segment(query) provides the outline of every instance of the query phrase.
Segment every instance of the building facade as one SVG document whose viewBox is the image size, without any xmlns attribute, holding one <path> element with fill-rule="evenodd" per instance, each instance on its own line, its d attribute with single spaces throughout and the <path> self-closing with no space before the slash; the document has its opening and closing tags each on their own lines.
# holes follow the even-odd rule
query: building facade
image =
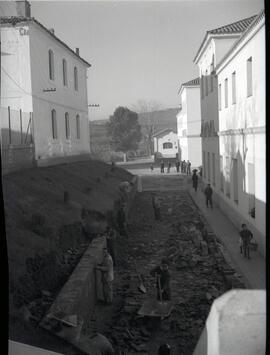
<svg viewBox="0 0 270 355">
<path fill-rule="evenodd" d="M 263 11 L 254 20 L 226 55 L 216 68 L 216 72 L 218 80 L 219 104 L 219 152 L 220 186 L 219 190 L 220 206 L 239 228 L 242 223 L 246 223 L 253 232 L 260 246 L 260 251 L 265 252 L 265 221 L 266 181 L 265 156 L 266 151 L 265 142 L 265 77 L 265 17 Z"/>
<path fill-rule="evenodd" d="M 177 117 L 177 129 L 179 152 L 179 160 L 189 160 L 193 167 L 198 167 L 202 165 L 202 157 L 201 134 L 201 118 L 200 95 L 200 78 L 195 79 L 181 85 L 181 87 L 179 91 L 181 103 L 180 110 L 176 117 Z"/>
<path fill-rule="evenodd" d="M 201 129 L 202 147 L 203 183 L 211 183 L 213 189 L 215 193 L 213 198 L 218 203 L 220 186 L 219 185 L 219 140 L 217 132 L 219 131 L 218 104 L 218 87 L 215 69 L 220 61 L 256 16 L 251 17 L 207 32 L 201 45 L 194 59 L 195 64 L 197 64 L 199 68 L 201 101 Z"/>
<path fill-rule="evenodd" d="M 156 158 L 176 158 L 178 155 L 178 140 L 177 133 L 169 129 L 164 129 L 163 131 L 157 132 L 157 133 L 153 135 L 154 141 L 154 153 Z"/>
<path fill-rule="evenodd" d="M 30 11 L 28 6 L 25 16 L 1 17 L 1 50 L 2 54 L 1 106 L 6 113 L 8 108 L 13 111 L 32 112 L 32 132 L 35 150 L 35 159 L 38 165 L 46 164 L 53 158 L 60 158 L 90 154 L 90 143 L 87 96 L 87 70 L 91 65 L 80 57 L 78 48 L 75 52 L 70 48 L 55 35 L 53 29 L 49 30 L 36 20 L 30 17 Z M 2 120 L 2 128 L 11 119 L 7 117 Z M 19 123 L 14 123 L 12 129 L 16 130 Z"/>
</svg>

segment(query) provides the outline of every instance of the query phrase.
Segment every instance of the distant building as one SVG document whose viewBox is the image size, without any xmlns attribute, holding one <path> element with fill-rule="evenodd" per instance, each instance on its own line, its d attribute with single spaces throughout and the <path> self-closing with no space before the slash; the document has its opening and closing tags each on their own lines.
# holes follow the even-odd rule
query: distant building
<svg viewBox="0 0 270 355">
<path fill-rule="evenodd" d="M 201 166 L 202 162 L 201 130 L 201 118 L 200 95 L 200 78 L 195 79 L 182 84 L 179 91 L 181 103 L 181 107 L 179 112 L 177 115 L 177 132 L 178 136 L 179 156 L 179 160 L 189 160 L 193 167 L 197 167 Z"/>
<path fill-rule="evenodd" d="M 194 59 L 195 64 L 199 66 L 201 101 L 201 126 L 202 148 L 203 176 L 203 182 L 206 183 L 210 182 L 215 192 L 219 192 L 220 188 L 219 173 L 219 140 L 218 133 L 219 129 L 218 106 L 218 87 L 215 69 L 219 62 L 254 19 L 255 16 L 242 20 L 236 22 L 207 32 L 199 49 Z M 214 194 L 214 199 L 217 199 L 218 194 Z"/>
<path fill-rule="evenodd" d="M 80 56 L 78 48 L 74 51 L 56 36 L 53 29 L 48 29 L 31 16 L 29 3 L 25 0 L 17 2 L 9 2 L 8 6 L 1 5 L 2 14 L 1 19 L 1 84 L 2 132 L 9 132 L 9 146 L 15 145 L 11 137 L 18 131 L 26 130 L 26 127 L 20 127 L 18 112 L 27 113 L 32 113 L 32 119 L 30 125 L 32 136 L 34 147 L 34 158 L 38 165 L 48 165 L 53 158 L 66 158 L 71 156 L 90 155 L 90 147 L 87 92 L 87 69 L 91 65 Z"/>
<path fill-rule="evenodd" d="M 165 129 L 153 135 L 154 141 L 154 151 L 155 157 L 158 159 L 165 158 L 176 158 L 178 155 L 178 140 L 177 133 L 176 133 L 170 129 Z"/>
<path fill-rule="evenodd" d="M 254 233 L 261 247 L 261 251 L 265 252 L 265 226 L 266 178 L 265 113 L 265 23 L 265 15 L 262 11 L 251 23 L 222 59 L 216 68 L 216 72 L 218 79 L 219 101 L 219 169 L 221 173 L 219 178 L 220 182 L 219 194 L 220 198 L 220 206 L 239 228 L 244 221 Z"/>
</svg>

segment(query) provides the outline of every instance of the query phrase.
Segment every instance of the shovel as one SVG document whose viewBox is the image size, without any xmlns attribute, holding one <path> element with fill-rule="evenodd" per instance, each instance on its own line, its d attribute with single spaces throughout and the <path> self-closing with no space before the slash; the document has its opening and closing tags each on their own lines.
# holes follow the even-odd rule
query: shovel
<svg viewBox="0 0 270 355">
<path fill-rule="evenodd" d="M 135 264 L 136 273 L 140 282 L 140 284 L 138 286 L 138 290 L 142 293 L 146 294 L 147 292 L 146 287 L 144 286 L 142 278 L 140 274 L 138 273 L 136 261 Z"/>
</svg>

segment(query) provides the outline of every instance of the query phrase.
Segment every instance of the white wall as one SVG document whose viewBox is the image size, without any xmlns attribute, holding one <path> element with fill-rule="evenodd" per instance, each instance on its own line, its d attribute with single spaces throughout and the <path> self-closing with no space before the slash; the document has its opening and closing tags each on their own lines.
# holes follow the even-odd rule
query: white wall
<svg viewBox="0 0 270 355">
<path fill-rule="evenodd" d="M 218 81 L 222 86 L 222 92 L 223 104 L 219 113 L 219 123 L 220 131 L 224 133 L 220 137 L 220 154 L 224 157 L 235 158 L 238 162 L 238 204 L 234 202 L 232 173 L 229 174 L 231 193 L 229 199 L 220 191 L 220 197 L 227 203 L 222 206 L 231 212 L 231 218 L 239 225 L 245 221 L 254 232 L 261 247 L 263 254 L 265 250 L 265 204 L 266 200 L 265 157 L 265 43 L 265 28 L 261 27 L 257 33 L 258 25 L 250 34 L 234 51 L 218 71 Z M 255 166 L 255 203 L 256 215 L 255 219 L 251 217 L 249 213 L 248 168 L 248 163 L 253 163 Z M 252 96 L 247 97 L 247 87 L 246 60 L 252 56 L 252 66 L 253 92 Z M 232 103 L 231 73 L 236 72 L 236 104 Z M 224 80 L 228 77 L 228 107 L 224 108 Z M 255 133 L 252 133 L 252 129 L 255 129 Z"/>
<path fill-rule="evenodd" d="M 177 153 L 178 153 L 178 139 L 177 134 L 173 132 L 168 132 L 170 133 L 165 134 L 162 136 L 154 137 L 156 138 L 157 146 L 157 152 L 161 153 L 164 158 L 175 158 Z M 168 142 L 172 143 L 173 146 L 172 149 L 165 149 L 163 148 L 163 144 Z"/>
<path fill-rule="evenodd" d="M 44 30 L 34 23 L 14 26 L 1 26 L 1 35 L 2 69 L 1 86 L 1 107 L 5 108 L 10 106 L 11 110 L 21 110 L 27 112 L 33 112 L 35 149 L 36 159 L 90 153 L 90 139 L 88 117 L 86 74 L 87 68 L 79 59 Z M 49 74 L 48 53 L 49 49 L 53 49 L 54 55 L 55 80 L 49 80 Z M 57 129 L 58 135 L 57 139 L 52 139 L 52 131 L 51 112 L 54 108 L 57 113 Z M 67 60 L 68 78 L 68 86 L 64 88 L 62 76 L 62 58 Z M 69 112 L 71 138 L 66 140 L 65 125 L 65 112 Z M 78 91 L 74 91 L 74 66 L 78 67 L 78 80 L 79 86 Z M 80 139 L 76 138 L 76 114 L 80 115 Z M 1 121 L 2 129 L 7 125 L 7 110 L 4 110 L 5 116 Z M 56 92 L 46 92 L 42 90 L 56 88 Z"/>
<path fill-rule="evenodd" d="M 30 112 L 33 110 L 32 101 L 31 70 L 30 66 L 29 39 L 29 27 L 25 25 L 18 27 L 9 26 L 8 27 L 1 25 L 1 64 L 2 68 L 1 73 L 1 107 L 6 107 L 10 106 L 10 109 L 17 110 L 21 109 L 26 112 Z"/>
<path fill-rule="evenodd" d="M 30 44 L 33 97 L 34 121 L 36 158 L 39 159 L 57 156 L 73 155 L 90 152 L 90 139 L 88 117 L 87 95 L 86 72 L 86 66 L 80 60 L 52 37 L 52 36 L 35 24 L 31 24 L 30 31 Z M 54 52 L 54 70 L 55 76 L 54 80 L 50 80 L 49 75 L 49 68 L 48 53 L 50 49 Z M 57 121 L 57 130 L 58 134 L 57 139 L 53 139 L 52 132 L 51 113 L 52 109 L 56 109 Z M 69 114 L 71 138 L 66 140 L 65 125 L 65 111 Z M 62 60 L 66 58 L 67 66 L 67 70 L 68 86 L 63 86 L 63 75 Z M 79 114 L 81 123 L 80 130 L 80 139 L 76 139 L 76 115 Z M 78 67 L 78 92 L 74 88 L 74 66 Z M 43 92 L 44 89 L 49 89 L 56 88 L 56 92 Z"/>
<path fill-rule="evenodd" d="M 200 134 L 201 134 L 201 118 L 200 95 L 200 87 L 186 87 L 187 93 L 187 127 L 188 153 L 188 157 L 193 167 L 198 167 L 202 165 L 202 146 Z"/>
<path fill-rule="evenodd" d="M 195 87 L 183 87 L 181 94 L 181 109 L 177 116 L 177 131 L 179 143 L 181 151 L 181 160 L 190 160 L 193 167 L 199 167 L 202 163 L 202 157 L 201 149 L 202 151 L 200 132 L 201 134 L 201 119 L 200 96 L 200 86 Z"/>
</svg>

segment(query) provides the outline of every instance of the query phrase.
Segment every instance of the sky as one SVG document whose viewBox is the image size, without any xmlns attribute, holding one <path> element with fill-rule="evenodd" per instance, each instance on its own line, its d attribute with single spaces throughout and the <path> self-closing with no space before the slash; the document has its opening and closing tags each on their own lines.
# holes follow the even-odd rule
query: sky
<svg viewBox="0 0 270 355">
<path fill-rule="evenodd" d="M 99 104 L 99 107 L 93 107 L 89 109 L 90 120 L 107 119 L 112 115 L 117 106 L 123 106 L 133 109 L 139 100 L 154 101 L 160 104 L 162 108 L 174 108 L 179 106 L 180 99 L 178 93 L 181 84 L 198 77 L 198 67 L 194 64 L 193 60 L 205 35 L 206 31 L 231 23 L 258 13 L 264 6 L 264 0 L 244 0 L 232 1 L 226 0 L 196 1 L 192 0 L 184 1 L 176 1 L 30 1 L 32 16 L 48 28 L 54 28 L 56 36 L 62 40 L 73 49 L 80 47 L 80 56 L 90 63 L 91 67 L 88 71 L 88 104 Z"/>
</svg>

